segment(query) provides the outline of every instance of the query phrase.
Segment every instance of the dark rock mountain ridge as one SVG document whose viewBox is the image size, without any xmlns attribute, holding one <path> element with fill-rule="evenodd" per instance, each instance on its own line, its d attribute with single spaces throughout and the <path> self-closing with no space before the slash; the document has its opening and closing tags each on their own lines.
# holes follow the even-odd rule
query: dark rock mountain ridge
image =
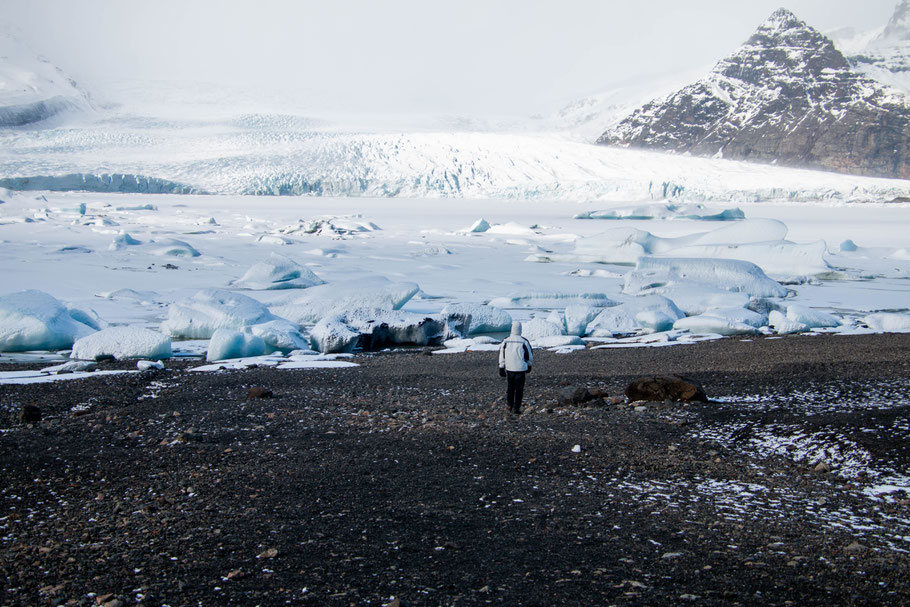
<svg viewBox="0 0 910 607">
<path fill-rule="evenodd" d="M 644 105 L 598 139 L 598 143 L 820 169 L 861 175 L 910 178 L 910 101 L 903 95 L 856 72 L 831 41 L 785 9 L 778 9 L 743 46 L 717 64 L 709 76 L 666 97 Z"/>
</svg>

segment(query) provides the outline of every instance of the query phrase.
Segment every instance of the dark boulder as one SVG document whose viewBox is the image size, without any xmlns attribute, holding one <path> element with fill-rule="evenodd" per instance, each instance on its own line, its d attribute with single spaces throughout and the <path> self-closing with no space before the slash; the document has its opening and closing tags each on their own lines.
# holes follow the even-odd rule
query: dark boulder
<svg viewBox="0 0 910 607">
<path fill-rule="evenodd" d="M 667 400 L 681 402 L 689 402 L 693 401 L 706 402 L 708 399 L 703 387 L 696 381 L 682 376 L 670 375 L 672 376 L 652 376 L 639 378 L 630 383 L 624 392 L 630 401 L 644 401 L 659 402 Z"/>
<path fill-rule="evenodd" d="M 272 391 L 267 388 L 259 386 L 249 388 L 248 395 L 249 399 L 262 399 L 271 398 L 274 396 Z"/>
<path fill-rule="evenodd" d="M 40 422 L 42 418 L 41 409 L 34 405 L 24 405 L 21 410 L 19 416 L 20 423 L 31 424 Z"/>
<path fill-rule="evenodd" d="M 559 390 L 557 394 L 557 401 L 560 406 L 576 406 L 592 400 L 592 397 L 590 393 L 586 388 L 580 387 L 567 386 Z"/>
<path fill-rule="evenodd" d="M 589 388 L 579 387 L 567 386 L 560 389 L 557 393 L 557 401 L 559 406 L 577 406 L 596 401 L 610 398 L 609 394 L 604 390 L 597 388 Z"/>
</svg>

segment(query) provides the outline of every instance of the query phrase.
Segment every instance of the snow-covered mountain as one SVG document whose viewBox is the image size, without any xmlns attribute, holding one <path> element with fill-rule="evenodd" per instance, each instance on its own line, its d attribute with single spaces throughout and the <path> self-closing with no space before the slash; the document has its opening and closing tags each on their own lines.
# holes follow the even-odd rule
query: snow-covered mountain
<svg viewBox="0 0 910 607">
<path fill-rule="evenodd" d="M 703 66 L 693 70 L 661 77 L 649 77 L 618 83 L 602 91 L 568 102 L 557 112 L 544 121 L 545 125 L 555 131 L 559 131 L 576 140 L 588 142 L 594 141 L 607 129 L 613 128 L 640 106 L 657 97 L 668 95 L 710 71 L 711 66 Z"/>
<path fill-rule="evenodd" d="M 721 61 L 708 76 L 668 96 L 646 104 L 599 138 L 598 143 L 821 169 L 854 174 L 910 178 L 910 104 L 905 96 L 855 71 L 830 40 L 783 8 L 775 12 L 743 46 Z"/>
<path fill-rule="evenodd" d="M 910 94 L 910 0 L 900 0 L 892 17 L 887 26 L 875 30 L 859 32 L 842 30 L 832 33 L 836 43 L 856 70 L 880 82 Z"/>
<path fill-rule="evenodd" d="M 0 27 L 0 127 L 15 127 L 36 123 L 70 110 L 86 110 L 90 108 L 88 96 L 59 68 L 46 59 L 35 54 L 14 34 Z"/>
</svg>

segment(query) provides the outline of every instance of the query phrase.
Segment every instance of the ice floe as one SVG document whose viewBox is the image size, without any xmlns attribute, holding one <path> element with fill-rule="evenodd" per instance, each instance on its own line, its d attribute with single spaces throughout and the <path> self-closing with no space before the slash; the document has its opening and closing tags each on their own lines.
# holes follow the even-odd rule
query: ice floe
<svg viewBox="0 0 910 607">
<path fill-rule="evenodd" d="M 745 261 L 726 259 L 705 259 L 640 257 L 634 270 L 626 275 L 623 289 L 624 293 L 634 295 L 660 293 L 673 286 L 698 287 L 706 287 L 712 290 L 724 290 L 748 294 L 753 297 L 785 297 L 788 293 L 786 288 L 770 278 L 755 264 Z"/>
<path fill-rule="evenodd" d="M 558 337 L 564 336 L 564 329 L 561 325 L 546 319 L 538 318 L 533 319 L 523 322 L 521 334 L 533 344 L 545 338 L 557 336 Z"/>
<path fill-rule="evenodd" d="M 168 358 L 172 357 L 171 341 L 168 336 L 156 331 L 140 327 L 118 326 L 101 330 L 76 340 L 72 349 L 71 357 L 80 360 L 95 360 L 109 356 L 119 360 L 148 358 L 157 359 Z"/>
<path fill-rule="evenodd" d="M 260 356 L 266 354 L 266 344 L 262 338 L 247 331 L 223 328 L 215 330 L 210 340 L 206 357 L 206 361 L 216 361 Z"/>
<path fill-rule="evenodd" d="M 733 221 L 745 219 L 745 215 L 741 209 L 737 208 L 718 210 L 709 209 L 700 204 L 677 204 L 669 202 L 665 203 L 655 203 L 626 207 L 617 207 L 605 210 L 599 210 L 583 212 L 575 215 L 576 219 L 625 220 L 653 220 L 682 219 L 712 221 Z"/>
<path fill-rule="evenodd" d="M 260 290 L 301 289 L 323 284 L 325 282 L 308 268 L 285 256 L 272 253 L 268 259 L 255 264 L 239 279 L 233 282 L 232 286 L 236 288 Z"/>
<path fill-rule="evenodd" d="M 301 325 L 317 323 L 327 315 L 355 309 L 377 309 L 398 310 L 420 291 L 419 285 L 409 282 L 394 282 L 379 275 L 361 280 L 337 282 L 312 287 L 299 294 L 293 294 L 272 303 L 271 309 L 276 315 Z"/>
<path fill-rule="evenodd" d="M 673 327 L 673 323 L 685 316 L 683 312 L 675 305 L 673 301 L 658 295 L 652 295 L 632 298 L 620 305 L 603 309 L 587 326 L 586 334 L 595 337 L 608 337 L 632 334 L 643 330 L 648 333 L 665 331 Z"/>
<path fill-rule="evenodd" d="M 371 309 L 359 308 L 324 317 L 312 330 L 310 336 L 313 347 L 324 353 L 350 352 L 355 349 L 374 350 L 396 345 L 424 346 L 442 341 L 445 336 L 445 324 L 441 318 L 394 310 Z"/>
<path fill-rule="evenodd" d="M 96 331 L 98 326 L 93 322 L 89 325 L 90 317 L 82 310 L 72 310 L 51 295 L 38 290 L 26 290 L 0 297 L 0 351 L 57 350 L 71 347 L 75 341 Z"/>
<path fill-rule="evenodd" d="M 547 308 L 562 307 L 572 304 L 587 304 L 593 306 L 607 306 L 616 305 L 617 301 L 608 297 L 605 293 L 587 292 L 576 293 L 574 292 L 532 291 L 503 297 L 494 298 L 489 302 L 490 306 L 507 309 L 526 308 Z"/>
<path fill-rule="evenodd" d="M 910 313 L 894 313 L 883 312 L 867 315 L 861 320 L 870 328 L 877 331 L 888 332 L 910 332 Z"/>
<path fill-rule="evenodd" d="M 167 320 L 163 322 L 161 327 L 164 332 L 174 337 L 202 339 L 210 338 L 216 330 L 222 328 L 239 329 L 276 320 L 276 316 L 272 314 L 266 306 L 258 301 L 244 295 L 224 290 L 206 289 L 199 292 L 189 299 L 173 304 L 169 307 Z"/>
<path fill-rule="evenodd" d="M 463 337 L 485 333 L 506 332 L 510 330 L 513 319 L 511 315 L 499 308 L 490 305 L 459 303 L 445 305 L 440 314 L 449 327 L 455 330 Z"/>
<path fill-rule="evenodd" d="M 293 355 L 289 356 L 271 355 L 222 360 L 211 364 L 194 367 L 190 370 L 196 372 L 210 372 L 232 370 L 239 370 L 255 366 L 266 366 L 286 370 L 313 369 L 338 369 L 360 367 L 357 363 L 346 360 L 347 354 L 331 354 L 329 355 Z"/>
</svg>

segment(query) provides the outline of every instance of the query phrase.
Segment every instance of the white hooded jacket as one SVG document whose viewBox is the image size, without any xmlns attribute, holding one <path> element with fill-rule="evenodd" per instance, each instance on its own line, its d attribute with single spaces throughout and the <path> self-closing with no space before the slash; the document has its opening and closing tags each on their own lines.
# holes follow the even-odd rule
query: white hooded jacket
<svg viewBox="0 0 910 607">
<path fill-rule="evenodd" d="M 515 322 L 512 326 L 511 335 L 502 342 L 499 351 L 499 367 L 511 372 L 523 372 L 528 370 L 533 364 L 533 351 L 529 341 L 521 336 L 521 323 Z"/>
</svg>

